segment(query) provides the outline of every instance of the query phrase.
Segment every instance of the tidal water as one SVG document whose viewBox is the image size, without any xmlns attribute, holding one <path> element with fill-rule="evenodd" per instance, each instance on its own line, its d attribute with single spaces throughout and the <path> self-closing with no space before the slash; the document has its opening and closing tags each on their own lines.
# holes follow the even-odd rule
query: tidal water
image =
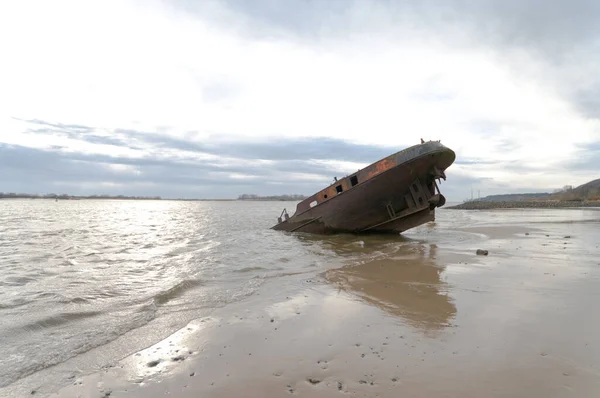
<svg viewBox="0 0 600 398">
<path fill-rule="evenodd" d="M 426 244 L 439 249 L 470 252 L 485 244 L 485 229 L 499 225 L 510 225 L 524 228 L 543 226 L 545 231 L 568 232 L 578 237 L 568 249 L 573 261 L 587 261 L 597 255 L 596 246 L 600 236 L 600 212 L 595 209 L 561 210 L 509 210 L 485 212 L 439 209 L 436 221 L 411 230 L 401 236 L 360 236 L 346 235 L 327 237 L 288 234 L 269 230 L 284 206 L 293 214 L 293 202 L 146 201 L 88 200 L 69 201 L 31 200 L 2 200 L 0 204 L 0 363 L 0 389 L 23 378 L 91 352 L 95 354 L 72 365 L 82 372 L 91 371 L 143 348 L 179 329 L 191 320 L 207 314 L 216 309 L 261 293 L 264 286 L 284 286 L 286 280 L 302 281 L 330 269 L 359 265 L 404 247 Z M 565 254 L 553 250 L 552 260 L 562 261 Z"/>
</svg>

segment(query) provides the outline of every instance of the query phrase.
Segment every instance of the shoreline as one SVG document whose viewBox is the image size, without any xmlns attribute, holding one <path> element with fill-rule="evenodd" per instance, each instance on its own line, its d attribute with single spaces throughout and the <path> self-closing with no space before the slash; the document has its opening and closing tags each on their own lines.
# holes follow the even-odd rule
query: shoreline
<svg viewBox="0 0 600 398">
<path fill-rule="evenodd" d="M 597 288 L 600 276 L 597 257 L 597 221 L 574 224 L 557 222 L 532 225 L 469 223 L 451 229 L 465 238 L 452 240 L 407 237 L 398 239 L 360 237 L 353 240 L 351 253 L 362 252 L 361 262 L 345 262 L 348 245 L 336 245 L 335 237 L 324 243 L 339 254 L 340 263 L 329 263 L 265 283 L 259 292 L 235 303 L 209 311 L 172 334 L 133 353 L 114 352 L 110 364 L 91 373 L 78 372 L 72 361 L 49 370 L 56 380 L 47 386 L 37 373 L 0 390 L 0 396 L 105 397 L 159 398 L 164 396 L 191 397 L 285 397 L 336 398 L 349 396 L 410 397 L 460 396 L 466 398 L 485 397 L 591 397 L 600 392 L 600 345 L 596 337 L 600 332 L 600 320 L 593 316 L 600 294 Z M 475 255 L 478 248 L 489 250 L 489 256 Z M 62 375 L 66 381 L 56 381 Z"/>
<path fill-rule="evenodd" d="M 558 209 L 581 208 L 592 208 L 596 207 L 600 208 L 600 201 L 488 201 L 473 201 L 471 202 L 467 202 L 457 205 L 449 206 L 444 208 L 450 209 L 467 210 L 482 210 L 505 209 L 524 209 L 528 208 L 533 209 Z"/>
</svg>

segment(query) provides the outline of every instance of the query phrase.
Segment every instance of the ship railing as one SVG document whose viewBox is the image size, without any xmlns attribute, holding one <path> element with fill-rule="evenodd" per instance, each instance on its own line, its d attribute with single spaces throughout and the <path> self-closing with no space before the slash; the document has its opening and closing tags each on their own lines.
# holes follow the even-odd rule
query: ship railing
<svg viewBox="0 0 600 398">
<path fill-rule="evenodd" d="M 281 214 L 278 218 L 278 223 L 282 223 L 283 221 L 283 219 L 284 217 L 286 222 L 289 218 L 289 214 L 287 212 L 286 208 L 284 208 Z"/>
</svg>

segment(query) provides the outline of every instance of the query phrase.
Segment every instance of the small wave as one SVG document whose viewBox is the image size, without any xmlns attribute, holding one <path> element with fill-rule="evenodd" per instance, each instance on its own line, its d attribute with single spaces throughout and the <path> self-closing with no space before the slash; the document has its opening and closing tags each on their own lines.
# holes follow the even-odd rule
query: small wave
<svg viewBox="0 0 600 398">
<path fill-rule="evenodd" d="M 305 274 L 311 274 L 312 272 L 313 271 L 308 271 L 304 272 L 298 271 L 300 272 L 288 272 L 280 273 L 273 275 L 267 276 L 263 279 L 270 279 L 283 277 L 300 275 Z"/>
<path fill-rule="evenodd" d="M 83 330 L 87 338 L 77 341 L 75 338 L 75 344 L 71 343 L 69 350 L 40 350 L 39 355 L 27 355 L 26 361 L 20 361 L 19 366 L 15 366 L 0 370 L 6 370 L 0 377 L 0 389 L 9 385 L 17 380 L 67 360 L 73 357 L 108 343 L 130 331 L 143 326 L 153 320 L 155 315 L 151 305 L 147 305 L 140 308 L 134 313 L 126 317 L 126 321 L 108 328 L 86 328 Z M 85 313 L 79 312 L 80 313 L 60 314 L 55 317 L 79 319 L 89 318 L 97 315 L 102 319 L 111 314 L 99 312 L 89 312 Z M 15 329 L 7 329 L 8 335 L 14 335 L 24 329 L 20 326 L 19 330 Z M 62 331 L 57 331 L 58 335 L 65 335 L 64 327 Z M 35 323 L 28 326 L 31 328 Z M 53 331 L 50 336 L 54 335 Z"/>
<path fill-rule="evenodd" d="M 127 269 L 125 272 L 128 274 L 136 275 L 140 274 L 144 274 L 148 271 L 146 269 L 142 268 L 130 268 L 132 269 Z M 144 263 L 147 261 L 145 260 L 139 260 L 135 261 L 132 262 L 136 263 Z"/>
<path fill-rule="evenodd" d="M 253 266 L 255 267 L 247 267 L 235 270 L 234 271 L 234 272 L 241 273 L 251 272 L 254 271 L 267 270 L 266 268 L 258 266 Z"/>
<path fill-rule="evenodd" d="M 37 292 L 39 293 L 35 294 L 35 299 L 36 301 L 40 300 L 49 301 L 53 299 L 63 299 L 66 297 L 59 294 L 52 292 Z"/>
<path fill-rule="evenodd" d="M 21 306 L 26 305 L 32 302 L 31 300 L 26 300 L 22 298 L 18 298 L 7 303 L 0 303 L 0 309 L 9 309 L 16 308 Z"/>
<path fill-rule="evenodd" d="M 195 280 L 184 280 L 167 290 L 159 293 L 154 296 L 154 301 L 157 305 L 161 305 L 165 304 L 171 300 L 180 296 L 185 292 L 203 284 L 202 281 L 193 279 Z"/>
<path fill-rule="evenodd" d="M 4 281 L 0 283 L 1 285 L 12 286 L 22 286 L 27 284 L 27 283 L 35 281 L 35 279 L 31 277 L 23 276 L 16 276 L 14 277 L 7 277 Z"/>
<path fill-rule="evenodd" d="M 58 301 L 59 303 L 64 304 L 84 304 L 89 303 L 89 300 L 85 298 L 79 297 L 76 297 L 72 298 L 65 298 Z"/>
<path fill-rule="evenodd" d="M 27 329 L 46 328 L 59 326 L 67 323 L 76 321 L 96 316 L 101 314 L 103 312 L 97 311 L 86 311 L 88 312 L 83 312 L 61 313 L 47 317 L 25 325 L 20 328 Z"/>
<path fill-rule="evenodd" d="M 79 250 L 79 247 L 75 245 L 70 245 L 72 246 L 67 246 L 61 250 L 59 251 L 63 253 L 66 252 L 75 251 Z"/>
<path fill-rule="evenodd" d="M 185 247 L 180 247 L 182 248 L 177 248 L 165 254 L 166 257 L 175 257 L 186 253 L 189 252 L 189 248 Z"/>
</svg>

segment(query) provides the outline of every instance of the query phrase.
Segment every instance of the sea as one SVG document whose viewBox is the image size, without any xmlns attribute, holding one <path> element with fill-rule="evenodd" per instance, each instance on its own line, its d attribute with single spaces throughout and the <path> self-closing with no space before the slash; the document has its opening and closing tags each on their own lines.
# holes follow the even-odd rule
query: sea
<svg viewBox="0 0 600 398">
<path fill-rule="evenodd" d="M 433 244 L 439 249 L 472 252 L 485 245 L 485 236 L 475 229 L 499 225 L 544 226 L 545 230 L 568 231 L 579 238 L 580 251 L 572 256 L 574 261 L 596 255 L 600 217 L 599 209 L 532 209 L 489 211 L 465 211 L 442 208 L 437 210 L 436 220 L 396 236 L 357 236 L 353 235 L 317 236 L 285 233 L 271 230 L 284 207 L 292 214 L 298 202 L 259 201 L 76 200 L 0 200 L 0 390 L 25 378 L 41 374 L 59 384 L 68 382 L 75 375 L 98 370 L 167 336 L 193 320 L 226 306 L 266 292 L 265 287 L 285 289 L 302 283 L 329 269 L 352 266 L 404 247 Z"/>
</svg>

